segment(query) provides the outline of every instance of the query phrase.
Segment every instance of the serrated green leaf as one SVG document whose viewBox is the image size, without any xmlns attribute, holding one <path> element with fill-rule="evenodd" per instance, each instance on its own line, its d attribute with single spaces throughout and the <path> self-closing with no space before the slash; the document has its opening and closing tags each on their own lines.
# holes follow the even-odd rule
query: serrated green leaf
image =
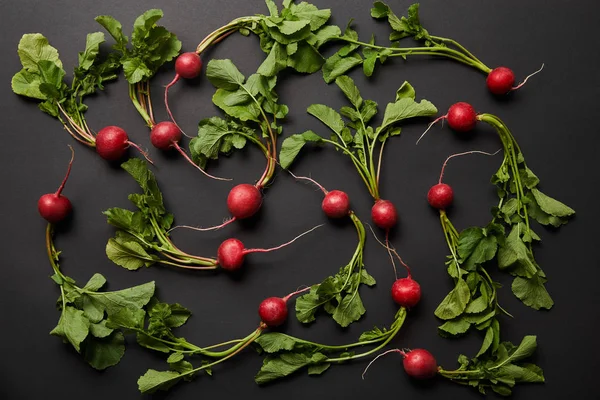
<svg viewBox="0 0 600 400">
<path fill-rule="evenodd" d="M 121 23 L 111 16 L 105 15 L 95 17 L 95 21 L 105 28 L 117 43 L 117 47 L 123 51 L 128 41 L 128 37 L 124 35 L 122 31 L 122 27 Z"/>
<path fill-rule="evenodd" d="M 437 317 L 443 320 L 449 320 L 455 318 L 463 313 L 470 299 L 470 291 L 466 282 L 462 279 L 458 279 L 455 286 L 437 307 L 434 313 Z"/>
<path fill-rule="evenodd" d="M 537 274 L 530 278 L 516 277 L 513 281 L 512 286 L 512 290 L 516 297 L 520 299 L 524 304 L 537 310 L 544 308 L 545 309 L 550 309 L 554 304 L 554 302 L 544 286 L 546 279 L 541 277 Z"/>
<path fill-rule="evenodd" d="M 130 84 L 134 84 L 143 81 L 152 77 L 153 76 L 153 72 L 142 59 L 138 58 L 133 58 L 127 60 L 123 62 L 123 69 L 125 76 L 127 80 Z"/>
<path fill-rule="evenodd" d="M 104 34 L 101 32 L 96 32 L 92 33 L 89 33 L 86 38 L 86 46 L 84 51 L 78 54 L 79 68 L 87 71 L 91 68 L 98 55 L 100 46 L 105 40 Z"/>
<path fill-rule="evenodd" d="M 404 81 L 403 83 L 396 92 L 396 98 L 395 100 L 396 102 L 403 98 L 409 98 L 414 100 L 416 96 L 416 94 L 415 90 L 411 84 L 407 81 Z"/>
<path fill-rule="evenodd" d="M 43 100 L 47 99 L 47 96 L 41 92 L 39 87 L 42 82 L 40 77 L 38 73 L 31 72 L 24 69 L 15 74 L 12 78 L 11 82 L 11 86 L 14 93 L 32 98 Z"/>
<path fill-rule="evenodd" d="M 488 304 L 488 300 L 484 296 L 480 296 L 475 299 L 471 299 L 471 300 L 467 305 L 465 309 L 465 313 L 473 314 L 474 313 L 479 313 L 483 311 L 487 308 Z"/>
<path fill-rule="evenodd" d="M 298 4 L 291 4 L 290 6 L 291 14 L 300 19 L 301 20 L 308 20 L 310 24 L 310 29 L 313 31 L 318 29 L 324 25 L 329 19 L 331 15 L 331 10 L 325 9 L 320 10 L 315 6 L 306 2 L 302 2 Z"/>
<path fill-rule="evenodd" d="M 290 336 L 277 332 L 269 332 L 271 333 L 264 334 L 258 337 L 255 341 L 266 353 L 276 353 L 282 351 L 289 351 L 293 350 L 297 343 L 296 339 Z"/>
<path fill-rule="evenodd" d="M 335 133 L 341 134 L 342 129 L 345 127 L 344 121 L 339 113 L 330 107 L 322 104 L 313 104 L 308 107 L 307 112 L 311 115 L 318 119 Z"/>
<path fill-rule="evenodd" d="M 143 42 L 144 38 L 149 34 L 150 30 L 156 23 L 159 20 L 163 17 L 163 12 L 159 9 L 149 9 L 139 16 L 138 16 L 134 22 L 132 36 L 132 43 L 135 45 Z"/>
<path fill-rule="evenodd" d="M 260 108 L 253 102 L 248 104 L 231 106 L 227 105 L 228 99 L 232 94 L 234 92 L 223 89 L 218 89 L 214 94 L 212 98 L 213 103 L 231 117 L 236 118 L 242 121 L 251 121 L 260 122 L 259 115 L 260 117 Z"/>
<path fill-rule="evenodd" d="M 532 254 L 523 241 L 520 236 L 520 230 L 518 226 L 514 226 L 505 241 L 498 249 L 498 265 L 500 269 L 510 269 L 513 274 L 529 278 L 533 276 L 537 273 L 538 269 Z"/>
<path fill-rule="evenodd" d="M 231 91 L 235 91 L 246 81 L 244 76 L 233 63 L 230 59 L 219 60 L 213 59 L 209 61 L 206 70 L 206 75 L 209 80 L 215 87 Z"/>
<path fill-rule="evenodd" d="M 279 161 L 282 168 L 288 169 L 293 162 L 304 145 L 309 142 L 318 143 L 322 142 L 323 139 L 318 135 L 312 131 L 307 131 L 300 134 L 296 134 L 287 138 L 283 141 L 279 155 Z"/>
<path fill-rule="evenodd" d="M 150 368 L 145 374 L 138 379 L 138 388 L 141 393 L 148 394 L 154 393 L 158 390 L 162 390 L 165 391 L 169 389 L 179 381 L 183 377 L 179 373 L 172 371 L 158 371 Z"/>
<path fill-rule="evenodd" d="M 60 61 L 58 51 L 50 45 L 47 39 L 40 33 L 24 34 L 19 42 L 17 51 L 22 65 L 24 69 L 30 72 L 38 72 L 38 63 L 41 61 L 49 61 L 53 63 L 62 70 L 62 62 Z"/>
<path fill-rule="evenodd" d="M 470 328 L 471 324 L 463 318 L 458 318 L 456 319 L 447 321 L 437 328 L 444 333 L 454 336 L 464 334 Z"/>
<path fill-rule="evenodd" d="M 149 254 L 139 242 L 132 240 L 125 240 L 121 238 L 110 238 L 107 243 L 106 248 L 106 254 L 109 259 L 118 265 L 129 270 L 136 270 L 142 267 L 148 267 L 160 261 L 157 256 Z"/>
<path fill-rule="evenodd" d="M 59 336 L 68 341 L 79 353 L 81 344 L 86 338 L 88 335 L 90 322 L 85 316 L 83 311 L 70 306 L 68 306 L 63 310 L 58 325 L 49 333 L 52 335 Z"/>
<path fill-rule="evenodd" d="M 125 352 L 125 343 L 123 334 L 120 332 L 113 332 L 106 337 L 101 338 L 95 337 L 88 337 L 85 343 L 85 348 L 83 352 L 83 355 L 86 361 L 94 368 L 98 370 L 103 370 L 119 363 Z"/>
<path fill-rule="evenodd" d="M 540 208 L 545 212 L 553 216 L 558 217 L 568 217 L 576 213 L 572 208 L 571 208 L 557 200 L 554 199 L 546 195 L 537 189 L 534 188 L 531 190 L 536 201 Z"/>
<path fill-rule="evenodd" d="M 363 304 L 359 294 L 356 291 L 354 294 L 350 294 L 345 296 L 340 303 L 336 308 L 333 314 L 333 318 L 340 326 L 345 327 L 358 320 L 362 317 L 366 311 Z"/>
<path fill-rule="evenodd" d="M 381 127 L 382 131 L 384 128 L 393 124 L 409 118 L 420 117 L 425 117 L 435 115 L 437 112 L 437 108 L 430 102 L 426 100 L 422 100 L 421 102 L 417 102 L 410 98 L 402 98 L 393 103 L 389 103 L 386 107 Z"/>
<path fill-rule="evenodd" d="M 325 61 L 321 54 L 311 45 L 305 42 L 300 42 L 296 52 L 288 56 L 287 61 L 287 66 L 292 68 L 298 72 L 310 74 L 316 72 L 321 68 Z"/>
<path fill-rule="evenodd" d="M 483 228 L 475 227 L 464 229 L 459 235 L 458 248 L 458 253 L 463 261 L 462 264 L 463 268 L 469 270 L 473 270 L 476 266 L 481 264 L 494 258 L 498 248 L 497 239 L 495 236 L 486 236 L 486 233 Z"/>
<path fill-rule="evenodd" d="M 337 52 L 326 60 L 322 67 L 323 77 L 326 83 L 331 83 L 337 78 L 363 62 L 362 58 L 358 53 L 353 53 L 349 55 L 344 57 Z"/>
<path fill-rule="evenodd" d="M 328 25 L 322 27 L 318 30 L 310 35 L 310 36 L 306 41 L 317 49 L 318 49 L 324 44 L 328 42 L 333 39 L 337 38 L 341 36 L 341 31 L 339 27 L 334 25 Z"/>
</svg>

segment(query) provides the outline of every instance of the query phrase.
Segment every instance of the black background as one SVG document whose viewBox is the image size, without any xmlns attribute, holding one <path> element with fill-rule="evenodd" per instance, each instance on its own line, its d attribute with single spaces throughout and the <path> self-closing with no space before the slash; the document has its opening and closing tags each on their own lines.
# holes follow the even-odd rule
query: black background
<svg viewBox="0 0 600 400">
<path fill-rule="evenodd" d="M 126 194 L 139 190 L 133 180 L 117 166 L 110 166 L 92 151 L 73 142 L 57 121 L 38 111 L 35 104 L 11 93 L 9 81 L 21 67 L 15 50 L 22 33 L 42 32 L 58 50 L 67 71 L 71 71 L 88 32 L 102 30 L 92 18 L 107 13 L 120 20 L 129 34 L 134 18 L 152 6 L 165 10 L 162 23 L 180 37 L 185 51 L 192 51 L 206 34 L 236 17 L 267 12 L 262 0 L 130 1 L 1 1 L 2 28 L 1 101 L 3 115 L 0 152 L 2 241 L 0 398 L 7 399 L 58 398 L 70 399 L 139 398 L 135 380 L 149 368 L 167 369 L 163 357 L 135 346 L 131 337 L 122 363 L 103 372 L 94 371 L 67 345 L 48 334 L 60 317 L 54 305 L 58 294 L 44 250 L 44 222 L 36 212 L 39 195 L 56 190 L 70 155 L 67 144 L 75 145 L 76 161 L 65 193 L 75 205 L 74 219 L 57 233 L 56 244 L 62 252 L 62 271 L 83 283 L 96 271 L 106 275 L 111 290 L 156 280 L 162 300 L 187 305 L 195 314 L 179 333 L 200 346 L 247 335 L 258 324 L 256 309 L 262 298 L 289 293 L 300 285 L 317 283 L 347 262 L 357 242 L 352 224 L 332 224 L 320 213 L 321 194 L 280 171 L 266 194 L 261 213 L 252 220 L 214 233 L 175 232 L 174 241 L 195 254 L 214 255 L 219 242 L 234 235 L 253 247 L 271 247 L 323 222 L 324 227 L 281 252 L 249 256 L 241 278 L 183 272 L 157 266 L 131 273 L 107 261 L 103 248 L 113 232 L 100 212 L 112 206 L 130 207 Z M 478 111 L 498 114 L 514 132 L 530 166 L 541 179 L 541 189 L 576 209 L 577 217 L 559 232 L 537 227 L 544 241 L 536 250 L 536 258 L 549 277 L 547 287 L 556 303 L 551 312 L 538 312 L 522 305 L 509 291 L 511 278 L 492 269 L 494 278 L 505 284 L 499 300 L 516 318 L 501 320 L 502 339 L 517 342 L 526 334 L 538 334 L 538 351 L 534 359 L 545 371 L 546 384 L 517 386 L 513 398 L 599 398 L 593 381 L 599 353 L 596 341 L 599 265 L 596 256 L 596 193 L 591 189 L 598 181 L 598 97 L 600 90 L 597 24 L 600 7 L 595 1 L 434 1 L 421 1 L 421 19 L 431 33 L 456 39 L 491 67 L 507 64 L 515 71 L 518 80 L 545 63 L 545 69 L 520 90 L 499 100 L 487 92 L 483 74 L 449 60 L 418 58 L 391 61 L 368 80 L 356 69 L 351 74 L 365 97 L 378 101 L 381 112 L 404 80 L 411 81 L 419 97 L 432 101 L 442 113 L 455 101 L 469 101 Z M 438 337 L 433 310 L 452 286 L 443 264 L 447 251 L 436 214 L 424 200 L 428 188 L 436 182 L 442 162 L 451 153 L 473 149 L 494 151 L 501 146 L 492 128 L 480 127 L 468 138 L 459 139 L 446 127 L 435 127 L 418 146 L 413 145 L 426 124 L 413 122 L 387 144 L 381 184 L 382 196 L 397 204 L 401 220 L 392 239 L 423 287 L 423 300 L 411 314 L 392 346 L 429 349 L 446 368 L 454 368 L 458 353 L 475 354 L 482 339 L 476 332 L 458 341 Z M 199 376 L 193 383 L 183 383 L 156 398 L 184 399 L 217 397 L 279 399 L 390 397 L 418 399 L 480 398 L 476 391 L 439 379 L 426 386 L 409 381 L 402 369 L 400 356 L 384 357 L 370 370 L 366 380 L 359 379 L 367 360 L 334 367 L 318 379 L 299 374 L 263 388 L 252 381 L 263 359 L 248 350 L 215 369 L 214 377 Z M 255 148 L 250 147 L 210 165 L 210 173 L 236 178 L 232 184 L 208 180 L 179 158 L 151 150 L 159 183 L 178 223 L 212 226 L 228 215 L 224 198 L 234 183 L 253 182 L 261 174 L 265 159 Z M 396 308 L 388 293 L 394 276 L 385 252 L 369 235 L 365 263 L 379 285 L 361 290 L 368 314 L 344 331 L 325 315 L 307 328 L 290 318 L 283 331 L 324 342 L 343 343 L 354 341 L 362 330 L 389 324 Z M 457 195 L 450 215 L 458 229 L 486 223 L 496 198 L 489 180 L 502 158 L 475 155 L 452 160 L 445 176 Z M 283 137 L 309 129 L 324 133 L 320 123 L 305 113 L 307 106 L 318 101 L 337 108 L 345 103 L 337 87 L 324 84 L 319 72 L 311 76 L 283 73 L 277 88 L 282 102 L 290 106 Z M 367 223 L 372 201 L 348 159 L 328 148 L 305 152 L 294 166 L 296 174 L 311 175 L 326 187 L 347 190 L 358 215 Z M 149 132 L 128 99 L 126 81 L 122 78 L 89 101 L 88 122 L 95 131 L 108 124 L 124 127 L 133 140 L 149 148 Z M 181 82 L 172 91 L 172 108 L 183 128 L 192 134 L 199 119 L 219 114 L 210 101 L 214 89 L 204 77 L 193 82 Z M 343 27 L 351 17 L 364 41 L 374 32 L 381 43 L 387 43 L 388 25 L 369 18 L 369 1 L 314 1 L 320 8 L 332 7 L 334 23 Z M 233 35 L 203 58 L 231 58 L 246 76 L 254 72 L 264 57 L 256 38 Z M 165 117 L 160 90 L 174 75 L 169 64 L 152 80 L 158 119 Z M 410 2 L 393 0 L 389 5 L 402 15 Z"/>
</svg>

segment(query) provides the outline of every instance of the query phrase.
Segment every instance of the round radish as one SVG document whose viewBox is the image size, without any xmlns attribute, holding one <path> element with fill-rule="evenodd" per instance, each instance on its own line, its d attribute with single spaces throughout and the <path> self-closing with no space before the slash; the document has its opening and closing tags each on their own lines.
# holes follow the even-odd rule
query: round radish
<svg viewBox="0 0 600 400">
<path fill-rule="evenodd" d="M 218 265 L 224 269 L 232 271 L 239 269 L 242 265 L 244 261 L 245 255 L 245 249 L 243 243 L 239 240 L 234 238 L 230 238 L 221 243 L 218 249 L 217 255 L 217 259 Z"/>
<path fill-rule="evenodd" d="M 178 143 L 181 139 L 182 133 L 175 123 L 167 121 L 163 121 L 155 125 L 152 129 L 150 138 L 153 145 L 155 147 L 162 150 L 167 150 L 173 147 L 178 147 Z"/>
<path fill-rule="evenodd" d="M 410 377 L 418 379 L 428 379 L 434 377 L 438 371 L 437 363 L 433 355 L 428 351 L 424 349 L 414 349 L 405 354 L 403 364 L 405 371 Z"/>
<path fill-rule="evenodd" d="M 331 218 L 340 218 L 348 215 L 350 208 L 350 204 L 348 195 L 344 191 L 334 190 L 327 193 L 324 198 L 322 204 L 322 209 L 327 216 Z"/>
<path fill-rule="evenodd" d="M 407 308 L 411 308 L 415 306 L 419 303 L 421 296 L 421 292 L 420 285 L 415 281 L 411 277 L 405 278 L 397 279 L 392 286 L 391 292 L 393 300 L 398 304 L 403 307 Z"/>
<path fill-rule="evenodd" d="M 397 222 L 397 212 L 395 207 L 391 201 L 387 200 L 379 199 L 373 206 L 371 212 L 371 216 L 374 223 L 379 227 L 383 229 L 388 230 L 395 226 Z"/>
<path fill-rule="evenodd" d="M 97 133 L 96 140 L 96 151 L 103 159 L 112 161 L 122 159 L 129 146 L 128 134 L 121 128 L 117 126 L 106 126 Z"/>
<path fill-rule="evenodd" d="M 436 209 L 443 210 L 447 208 L 452 204 L 453 200 L 453 192 L 452 188 L 448 185 L 443 183 L 439 183 L 431 187 L 427 195 L 427 199 L 430 205 Z"/>
<path fill-rule="evenodd" d="M 281 298 L 277 297 L 271 297 L 261 301 L 258 311 L 261 321 L 264 322 L 267 326 L 272 327 L 278 326 L 282 324 L 286 321 L 288 313 L 287 305 L 285 300 Z"/>
<path fill-rule="evenodd" d="M 38 211 L 43 218 L 50 223 L 57 223 L 65 219 L 72 211 L 72 205 L 69 199 L 61 194 L 69 177 L 74 157 L 74 152 L 70 146 L 72 154 L 70 162 L 69 161 L 67 172 L 61 184 L 55 193 L 43 194 L 38 201 Z"/>
<path fill-rule="evenodd" d="M 498 95 L 503 95 L 509 93 L 513 88 L 515 81 L 515 77 L 514 72 L 510 69 L 506 67 L 499 67 L 492 70 L 488 75 L 486 79 L 486 83 L 488 88 L 493 94 Z"/>
<path fill-rule="evenodd" d="M 248 218 L 255 214 L 259 210 L 262 203 L 262 196 L 259 189 L 255 186 L 250 184 L 239 184 L 230 190 L 227 200 L 227 206 L 231 214 L 237 219 L 243 219 Z"/>
<path fill-rule="evenodd" d="M 477 114 L 473 107 L 469 104 L 465 102 L 458 102 L 451 106 L 447 114 L 448 125 L 454 130 L 460 132 L 467 132 L 473 129 L 477 121 Z"/>
<path fill-rule="evenodd" d="M 202 66 L 202 62 L 200 57 L 197 53 L 193 52 L 186 52 L 178 56 L 175 63 L 175 68 L 176 74 L 185 79 L 190 79 L 198 77 L 201 71 Z"/>
</svg>

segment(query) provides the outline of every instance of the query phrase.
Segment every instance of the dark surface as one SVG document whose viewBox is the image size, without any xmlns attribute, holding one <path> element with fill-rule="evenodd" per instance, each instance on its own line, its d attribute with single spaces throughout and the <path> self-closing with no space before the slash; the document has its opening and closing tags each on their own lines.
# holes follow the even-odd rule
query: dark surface
<svg viewBox="0 0 600 400">
<path fill-rule="evenodd" d="M 67 143 L 75 146 L 76 161 L 65 193 L 76 207 L 72 222 L 58 231 L 56 243 L 62 254 L 62 271 L 81 282 L 100 271 L 114 290 L 156 279 L 161 299 L 190 307 L 195 314 L 179 334 L 200 345 L 244 336 L 257 325 L 257 306 L 264 297 L 287 294 L 300 285 L 316 283 L 348 261 L 356 243 L 352 225 L 328 223 L 320 211 L 321 194 L 279 172 L 274 185 L 267 191 L 260 218 L 213 233 L 176 232 L 174 241 L 194 253 L 212 255 L 222 240 L 234 235 L 254 247 L 275 245 L 315 225 L 325 223 L 324 227 L 282 251 L 249 257 L 241 279 L 176 271 L 158 266 L 132 273 L 108 262 L 103 249 L 113 231 L 100 212 L 112 206 L 128 207 L 127 194 L 138 189 L 134 181 L 118 167 L 111 167 L 96 154 L 71 140 L 58 122 L 37 110 L 35 104 L 11 93 L 9 79 L 21 68 L 15 51 L 21 34 L 41 31 L 59 51 L 67 71 L 71 70 L 88 32 L 102 30 L 92 18 L 109 13 L 122 22 L 128 34 L 134 18 L 149 7 L 161 7 L 165 13 L 163 24 L 179 35 L 186 51 L 192 51 L 203 36 L 235 17 L 267 12 L 262 1 L 229 0 L 127 1 L 1 1 L 3 60 L 0 74 L 3 123 L 0 151 L 3 222 L 1 300 L 3 315 L 0 337 L 0 398 L 7 399 L 126 399 L 139 398 L 135 380 L 149 368 L 166 369 L 162 357 L 140 348 L 129 337 L 127 352 L 119 365 L 100 373 L 92 369 L 68 346 L 48 334 L 59 318 L 54 304 L 59 291 L 48 277 L 51 271 L 44 248 L 44 226 L 35 205 L 40 195 L 54 190 L 62 179 L 69 156 Z M 435 1 L 422 1 L 421 20 L 432 33 L 455 38 L 490 66 L 509 65 L 520 79 L 546 62 L 546 68 L 521 90 L 501 100 L 486 91 L 485 76 L 467 67 L 447 60 L 420 58 L 391 61 L 367 81 L 359 70 L 351 72 L 364 97 L 375 99 L 382 109 L 405 79 L 415 85 L 417 97 L 429 99 L 442 111 L 458 100 L 472 102 L 478 111 L 498 114 L 514 132 L 531 168 L 541 177 L 541 189 L 576 209 L 578 217 L 558 232 L 539 228 L 544 243 L 536 248 L 536 258 L 549 277 L 547 286 L 556 303 L 551 312 L 537 312 L 522 305 L 509 291 L 510 277 L 494 272 L 494 277 L 505 285 L 499 300 L 516 318 L 501 320 L 503 339 L 518 342 L 524 334 L 538 334 L 538 352 L 534 359 L 545 371 L 546 384 L 517 386 L 513 399 L 598 398 L 594 378 L 599 354 L 596 339 L 599 270 L 596 252 L 595 195 L 591 189 L 598 181 L 596 162 L 598 145 L 597 100 L 600 90 L 597 21 L 600 6 L 594 1 Z M 470 138 L 458 140 L 447 127 L 433 129 L 418 147 L 413 144 L 426 125 L 415 122 L 388 143 L 381 185 L 383 196 L 397 204 L 401 220 L 393 240 L 423 288 L 424 297 L 392 344 L 398 347 L 424 347 L 433 352 L 442 366 L 453 368 L 458 353 L 475 354 L 482 338 L 476 332 L 459 341 L 438 337 L 433 309 L 452 286 L 443 264 L 447 251 L 436 214 L 425 201 L 427 189 L 436 182 L 441 164 L 449 154 L 470 149 L 495 151 L 500 145 L 491 128 L 479 128 Z M 334 367 L 318 379 L 301 374 L 261 389 L 252 380 L 262 361 L 253 351 L 248 351 L 215 369 L 213 379 L 204 376 L 154 397 L 161 399 L 232 398 L 292 399 L 385 397 L 419 399 L 481 398 L 476 391 L 439 379 L 430 385 L 417 385 L 404 375 L 399 356 L 380 359 L 363 382 L 360 377 L 367 360 Z M 212 225 L 227 215 L 225 197 L 232 184 L 208 180 L 180 159 L 150 150 L 159 168 L 155 170 L 169 207 L 180 223 Z M 283 331 L 324 342 L 347 343 L 375 324 L 388 325 L 396 308 L 388 295 L 393 276 L 386 254 L 369 235 L 365 263 L 379 285 L 362 291 L 368 315 L 345 331 L 324 316 L 308 328 L 291 319 Z M 455 188 L 455 204 L 450 215 L 458 229 L 486 223 L 496 199 L 489 180 L 501 157 L 472 156 L 451 161 L 445 180 Z M 335 86 L 325 86 L 319 73 L 309 76 L 284 73 L 277 88 L 282 102 L 291 107 L 283 136 L 309 129 L 323 130 L 320 124 L 304 112 L 307 106 L 318 101 L 338 108 L 345 100 Z M 293 170 L 298 174 L 310 174 L 328 188 L 346 189 L 359 216 L 368 223 L 371 199 L 346 158 L 328 148 L 304 152 Z M 150 147 L 148 132 L 128 99 L 124 78 L 89 101 L 88 121 L 95 131 L 106 125 L 121 125 L 142 147 Z M 204 79 L 177 85 L 172 92 L 172 107 L 184 129 L 193 134 L 198 119 L 218 114 L 210 99 L 214 88 Z M 381 42 L 386 42 L 388 27 L 369 18 L 369 1 L 317 1 L 317 6 L 333 8 L 333 22 L 343 26 L 352 16 L 363 40 L 374 31 Z M 226 40 L 206 56 L 232 59 L 247 76 L 254 71 L 264 57 L 255 38 L 236 35 Z M 255 181 L 265 161 L 257 150 L 250 148 L 209 166 L 212 174 L 234 177 L 236 183 Z M 172 64 L 154 78 L 153 87 L 158 94 L 173 75 Z M 410 3 L 393 0 L 392 7 L 400 15 Z M 154 102 L 160 119 L 165 114 L 159 94 Z"/>
</svg>

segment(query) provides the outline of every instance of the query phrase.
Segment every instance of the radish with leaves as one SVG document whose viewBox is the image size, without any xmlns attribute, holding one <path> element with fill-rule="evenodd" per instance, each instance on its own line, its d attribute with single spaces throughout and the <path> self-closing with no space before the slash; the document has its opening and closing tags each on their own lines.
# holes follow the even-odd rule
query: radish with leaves
<svg viewBox="0 0 600 400">
<path fill-rule="evenodd" d="M 280 249 L 292 243 L 301 237 L 317 229 L 320 225 L 313 228 L 286 243 L 273 248 L 265 249 L 256 248 L 248 249 L 237 239 L 229 239 L 223 242 L 219 248 L 217 258 L 203 257 L 190 254 L 178 248 L 172 241 L 169 234 L 174 219 L 173 215 L 167 212 L 163 202 L 163 198 L 154 174 L 149 170 L 145 162 L 139 159 L 131 159 L 121 165 L 137 182 L 143 190 L 142 194 L 133 194 L 128 197 L 139 210 L 135 212 L 120 208 L 111 208 L 105 211 L 108 223 L 118 228 L 114 238 L 109 239 L 106 248 L 107 257 L 118 265 L 130 270 L 136 270 L 144 266 L 148 267 L 156 263 L 180 268 L 198 270 L 213 270 L 220 268 L 227 270 L 235 270 L 240 268 L 246 255 L 253 253 L 264 253 Z"/>
<path fill-rule="evenodd" d="M 550 309 L 554 303 L 544 285 L 548 278 L 533 257 L 533 242 L 541 240 L 531 227 L 532 218 L 542 225 L 550 225 L 557 228 L 566 223 L 576 211 L 538 190 L 539 179 L 527 165 L 523 154 L 515 138 L 506 125 L 496 116 L 484 113 L 471 116 L 473 107 L 466 103 L 457 103 L 451 107 L 448 113 L 435 120 L 421 137 L 428 131 L 435 122 L 446 119 L 450 122 L 451 110 L 467 110 L 468 118 L 461 119 L 461 129 L 464 122 L 470 126 L 480 121 L 494 128 L 502 143 L 504 158 L 500 167 L 490 181 L 496 186 L 499 199 L 498 205 L 492 209 L 492 221 L 484 228 L 474 227 L 453 235 L 458 238 L 457 247 L 459 251 L 459 256 L 465 270 L 469 271 L 497 256 L 499 268 L 515 276 L 512 285 L 512 291 L 523 303 L 535 309 Z"/>
<path fill-rule="evenodd" d="M 71 158 L 64 178 L 56 192 L 42 195 L 38 201 L 38 211 L 43 218 L 50 223 L 57 223 L 66 219 L 70 214 L 72 210 L 72 205 L 70 201 L 66 196 L 62 195 L 62 192 L 69 177 L 74 159 L 74 149 L 70 146 L 71 152 Z"/>
<path fill-rule="evenodd" d="M 372 209 L 372 219 L 376 225 L 387 231 L 395 225 L 398 218 L 396 209 L 391 201 L 381 199 L 379 185 L 384 146 L 389 138 L 400 134 L 401 128 L 396 125 L 409 118 L 433 116 L 438 110 L 428 100 L 415 101 L 415 89 L 406 81 L 397 91 L 395 101 L 387 105 L 381 126 L 374 128 L 368 125 L 377 112 L 377 103 L 371 100 L 363 100 L 353 80 L 347 76 L 340 76 L 335 81 L 353 107 L 343 106 L 339 113 L 326 105 L 314 104 L 307 109 L 308 113 L 318 119 L 335 134 L 330 139 L 310 131 L 293 135 L 284 140 L 280 153 L 281 167 L 288 169 L 306 143 L 313 143 L 319 145 L 328 144 L 348 155 L 375 202 Z M 375 149 L 380 142 L 378 151 Z M 345 122 L 341 115 L 347 118 Z"/>
<path fill-rule="evenodd" d="M 363 263 L 363 255 L 366 238 L 364 225 L 356 215 L 349 207 L 348 195 L 344 192 L 339 190 L 329 191 L 312 178 L 297 176 L 290 172 L 296 179 L 310 182 L 318 187 L 325 194 L 322 206 L 323 211 L 328 217 L 337 218 L 348 216 L 352 222 L 358 234 L 358 244 L 348 264 L 342 267 L 336 275 L 327 277 L 322 283 L 310 287 L 310 292 L 299 297 L 296 302 L 296 316 L 299 321 L 306 324 L 315 321 L 317 312 L 322 309 L 329 313 L 340 326 L 345 327 L 360 319 L 366 311 L 359 292 L 360 285 L 374 286 L 377 282 L 366 270 Z M 330 199 L 333 193 L 334 200 Z"/>
<path fill-rule="evenodd" d="M 167 111 L 172 121 L 176 122 L 170 109 L 168 101 L 168 93 L 170 88 L 178 82 L 180 78 L 191 79 L 198 77 L 203 64 L 201 58 L 208 49 L 237 32 L 247 37 L 251 32 L 260 38 L 260 48 L 268 55 L 259 68 L 257 73 L 265 77 L 274 77 L 282 70 L 289 67 L 299 73 L 313 73 L 319 71 L 325 60 L 318 51 L 321 46 L 332 38 L 340 35 L 341 31 L 336 25 L 326 25 L 332 12 L 328 9 L 318 9 L 315 5 L 305 2 L 297 4 L 290 0 L 284 1 L 280 11 L 273 0 L 265 0 L 270 15 L 259 14 L 237 18 L 208 34 L 198 45 L 195 52 L 187 52 L 182 54 L 176 59 L 175 68 L 176 75 L 170 83 L 165 87 L 164 100 Z"/>
<path fill-rule="evenodd" d="M 431 379 L 437 375 L 462 385 L 475 387 L 480 393 L 485 394 L 487 390 L 491 390 L 499 395 L 509 396 L 517 383 L 541 383 L 545 381 L 542 369 L 534 364 L 523 362 L 533 354 L 537 346 L 537 336 L 525 336 L 518 347 L 509 342 L 500 343 L 496 353 L 470 359 L 463 355 L 458 356 L 460 367 L 455 370 L 446 370 L 438 366 L 434 356 L 428 351 L 424 349 L 392 349 L 379 354 L 367 367 L 363 373 L 363 380 L 367 371 L 379 357 L 392 353 L 400 354 L 403 359 L 403 366 L 406 373 L 410 378 L 420 380 Z"/>
<path fill-rule="evenodd" d="M 133 145 L 142 155 L 149 160 L 145 151 L 129 140 L 125 131 L 114 132 L 116 127 L 107 127 L 95 134 L 89 127 L 85 119 L 84 114 L 88 107 L 82 102 L 85 97 L 104 89 L 104 83 L 115 80 L 120 66 L 114 56 L 100 57 L 99 52 L 100 45 L 104 42 L 104 34 L 100 32 L 87 34 L 85 51 L 79 53 L 79 64 L 74 70 L 72 82 L 70 86 L 65 82 L 65 72 L 57 49 L 51 46 L 46 38 L 41 33 L 26 34 L 22 36 L 18 46 L 18 52 L 23 69 L 13 76 L 11 84 L 14 93 L 41 101 L 39 107 L 42 111 L 59 120 L 67 132 L 77 141 L 96 150 L 101 157 L 107 160 L 117 160 L 123 158 L 128 148 Z"/>
<path fill-rule="evenodd" d="M 411 5 L 408 10 L 408 17 L 397 17 L 387 4 L 376 0 L 371 11 L 371 17 L 378 19 L 387 18 L 393 31 L 388 39 L 394 44 L 388 47 L 376 45 L 373 38 L 369 43 L 359 41 L 358 33 L 348 25 L 344 33 L 332 40 L 347 43 L 336 53 L 327 59 L 322 69 L 324 80 L 329 83 L 353 68 L 362 64 L 365 76 L 371 76 L 378 61 L 382 64 L 390 57 L 400 57 L 404 59 L 416 55 L 434 56 L 447 58 L 461 63 L 476 69 L 487 75 L 486 83 L 489 91 L 496 95 L 504 95 L 522 87 L 530 77 L 541 71 L 543 67 L 528 76 L 519 84 L 515 86 L 515 76 L 512 70 L 503 66 L 493 69 L 487 66 L 464 47 L 453 39 L 431 35 L 421 24 L 419 17 L 419 3 Z M 420 47 L 400 47 L 398 41 L 408 37 L 424 44 Z M 362 56 L 358 53 L 362 49 Z"/>
</svg>

